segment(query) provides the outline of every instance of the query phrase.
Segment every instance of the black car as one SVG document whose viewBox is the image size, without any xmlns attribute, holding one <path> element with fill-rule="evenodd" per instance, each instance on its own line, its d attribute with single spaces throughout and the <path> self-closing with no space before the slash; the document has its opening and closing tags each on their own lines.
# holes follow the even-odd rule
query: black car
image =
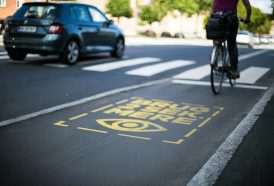
<svg viewBox="0 0 274 186">
<path fill-rule="evenodd" d="M 111 56 L 120 58 L 123 56 L 125 48 L 125 39 L 122 31 L 97 8 L 93 6 L 77 3 L 42 3 L 34 2 L 32 3 L 24 3 L 23 5 L 7 22 L 8 26 L 6 29 L 4 36 L 4 44 L 10 58 L 14 60 L 24 60 L 28 53 L 47 55 L 55 54 L 60 56 L 60 61 L 70 64 L 75 64 L 81 54 L 101 52 L 110 52 Z"/>
</svg>

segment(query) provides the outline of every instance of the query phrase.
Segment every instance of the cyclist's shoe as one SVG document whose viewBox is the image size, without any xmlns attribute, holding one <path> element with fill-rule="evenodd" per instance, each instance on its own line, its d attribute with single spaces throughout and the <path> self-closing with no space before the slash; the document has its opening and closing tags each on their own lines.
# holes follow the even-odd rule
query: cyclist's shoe
<svg viewBox="0 0 274 186">
<path fill-rule="evenodd" d="M 236 79 L 240 78 L 240 72 L 237 70 L 231 70 L 230 75 L 232 79 Z"/>
</svg>

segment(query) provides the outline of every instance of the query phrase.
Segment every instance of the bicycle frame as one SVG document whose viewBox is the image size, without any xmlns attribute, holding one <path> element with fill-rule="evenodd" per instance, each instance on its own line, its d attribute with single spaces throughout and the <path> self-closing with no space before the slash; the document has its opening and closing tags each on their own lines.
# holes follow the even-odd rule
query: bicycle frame
<svg viewBox="0 0 274 186">
<path fill-rule="evenodd" d="M 226 75 L 226 76 L 229 80 L 231 86 L 233 86 L 235 84 L 235 80 L 232 80 L 231 78 L 230 71 L 230 67 L 229 56 L 227 46 L 227 41 L 225 40 L 214 40 L 213 43 L 214 44 L 213 47 L 211 55 L 211 59 L 210 63 L 211 69 L 211 87 L 214 94 L 219 94 L 221 90 L 224 76 Z"/>
</svg>

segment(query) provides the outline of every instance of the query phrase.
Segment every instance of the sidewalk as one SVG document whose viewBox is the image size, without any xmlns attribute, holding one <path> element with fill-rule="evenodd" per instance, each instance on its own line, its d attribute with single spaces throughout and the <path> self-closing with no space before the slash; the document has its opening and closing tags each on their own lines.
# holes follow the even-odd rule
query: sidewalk
<svg viewBox="0 0 274 186">
<path fill-rule="evenodd" d="M 273 94 L 271 99 L 268 103 L 265 109 L 251 130 L 238 148 L 221 175 L 218 179 L 215 185 L 218 186 L 224 186 L 222 185 L 233 186 L 273 186 L 274 184 L 274 119 L 273 115 L 274 107 L 274 97 Z"/>
</svg>

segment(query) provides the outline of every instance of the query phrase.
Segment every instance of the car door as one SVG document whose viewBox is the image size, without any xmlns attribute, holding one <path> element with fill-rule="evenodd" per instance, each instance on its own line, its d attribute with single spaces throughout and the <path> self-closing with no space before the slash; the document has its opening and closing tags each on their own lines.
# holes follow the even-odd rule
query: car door
<svg viewBox="0 0 274 186">
<path fill-rule="evenodd" d="M 86 52 L 92 52 L 97 50 L 96 47 L 96 46 L 100 45 L 100 40 L 98 34 L 98 32 L 99 26 L 93 23 L 92 18 L 90 14 L 87 6 L 83 5 L 71 5 L 70 8 L 70 15 L 73 21 L 77 28 L 76 29 L 82 40 L 83 46 L 84 47 Z"/>
<path fill-rule="evenodd" d="M 89 7 L 89 11 L 92 18 L 93 24 L 96 25 L 98 33 L 97 34 L 98 38 L 97 39 L 98 44 L 96 47 L 101 51 L 109 51 L 113 49 L 112 47 L 113 47 L 116 41 L 116 32 L 115 28 L 112 27 L 111 23 L 105 15 L 98 9 L 94 7 Z"/>
</svg>

